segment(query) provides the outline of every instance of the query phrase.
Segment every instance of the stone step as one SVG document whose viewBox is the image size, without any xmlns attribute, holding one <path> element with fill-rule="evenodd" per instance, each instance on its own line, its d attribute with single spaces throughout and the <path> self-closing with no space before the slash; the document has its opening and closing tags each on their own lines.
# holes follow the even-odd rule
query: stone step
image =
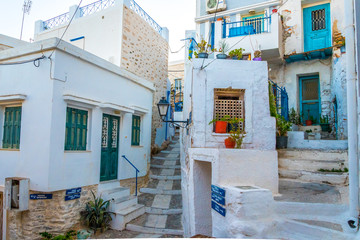
<svg viewBox="0 0 360 240">
<path fill-rule="evenodd" d="M 280 239 L 284 239 L 301 240 L 305 239 L 310 240 L 327 239 L 346 240 L 355 239 L 355 235 L 345 233 L 327 228 L 322 227 L 301 222 L 292 220 L 285 220 L 278 224 L 277 223 L 277 228 L 271 235 L 266 237 Z"/>
<path fill-rule="evenodd" d="M 154 168 L 167 169 L 179 169 L 182 167 L 179 165 L 154 165 L 152 164 L 150 168 Z"/>
<path fill-rule="evenodd" d="M 153 156 L 152 159 L 157 160 L 164 160 L 171 161 L 175 161 L 181 159 L 178 157 L 167 157 Z"/>
<path fill-rule="evenodd" d="M 348 183 L 348 173 L 334 173 L 314 172 L 308 171 L 288 170 L 280 168 L 279 169 L 279 176 L 282 178 L 296 179 L 302 181 L 307 182 L 324 183 L 334 185 L 343 185 Z"/>
<path fill-rule="evenodd" d="M 347 151 L 345 150 L 331 150 L 327 151 L 323 150 L 306 150 L 300 149 L 302 150 L 296 150 L 285 149 L 281 150 L 278 150 L 278 158 L 298 159 L 317 160 L 321 161 L 322 160 L 342 160 L 347 161 Z"/>
<path fill-rule="evenodd" d="M 135 204 L 137 205 L 134 205 L 125 209 L 115 212 L 114 216 L 112 216 L 112 220 L 110 226 L 112 229 L 119 230 L 124 230 L 127 223 L 128 223 L 134 219 L 144 214 L 145 214 L 145 209 L 144 205 L 139 204 Z"/>
<path fill-rule="evenodd" d="M 162 189 L 146 188 L 140 188 L 140 191 L 141 193 L 145 193 L 157 195 L 181 195 L 182 193 L 182 191 L 180 190 L 166 190 Z"/>
<path fill-rule="evenodd" d="M 109 189 L 101 192 L 101 195 L 104 200 L 114 200 L 126 197 L 130 195 L 130 190 L 129 188 L 121 187 L 116 187 L 118 188 Z"/>
<path fill-rule="evenodd" d="M 167 229 L 153 228 L 141 226 L 136 225 L 132 224 L 127 224 L 126 228 L 127 230 L 139 232 L 144 233 L 162 234 L 175 235 L 182 236 L 183 234 L 183 230 L 171 229 Z"/>
<path fill-rule="evenodd" d="M 165 215 L 182 214 L 182 209 L 163 209 L 151 207 L 146 207 L 145 209 L 146 213 L 152 214 Z"/>
<path fill-rule="evenodd" d="M 163 180 L 181 180 L 181 175 L 168 176 L 166 175 L 150 175 L 151 180 L 152 179 Z"/>
<path fill-rule="evenodd" d="M 317 160 L 297 159 L 283 158 L 279 158 L 278 160 L 279 168 L 291 170 L 298 170 L 313 171 L 317 171 L 320 169 L 328 169 L 330 170 L 334 168 L 335 169 L 342 169 L 342 170 L 346 167 L 348 167 L 344 160 Z"/>
<path fill-rule="evenodd" d="M 120 182 L 117 180 L 110 180 L 112 181 L 100 182 L 100 184 L 98 186 L 98 192 L 100 193 L 104 191 L 109 190 L 120 187 Z"/>
<path fill-rule="evenodd" d="M 162 151 L 161 152 L 161 153 L 172 154 L 180 154 L 180 151 L 178 150 L 164 150 Z"/>
<path fill-rule="evenodd" d="M 112 212 L 116 212 L 127 208 L 137 204 L 137 197 L 132 195 L 121 198 L 117 199 L 116 199 L 110 203 L 109 210 Z"/>
</svg>

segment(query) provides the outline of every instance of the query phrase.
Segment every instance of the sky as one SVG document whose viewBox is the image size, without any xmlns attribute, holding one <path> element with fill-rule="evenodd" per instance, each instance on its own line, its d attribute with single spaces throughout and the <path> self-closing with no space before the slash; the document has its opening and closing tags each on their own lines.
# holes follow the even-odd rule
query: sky
<svg viewBox="0 0 360 240">
<path fill-rule="evenodd" d="M 196 10 L 196 0 L 135 0 L 160 26 L 168 28 L 170 36 L 169 43 L 172 51 L 178 51 L 184 44 L 184 42 L 180 41 L 185 35 L 185 30 L 195 30 L 195 25 L 194 21 Z M 22 40 L 28 41 L 33 38 L 35 21 L 40 20 L 46 20 L 69 11 L 69 7 L 78 4 L 81 0 L 32 0 L 32 6 L 29 15 L 25 15 Z M 0 34 L 7 35 L 19 39 L 20 37 L 22 18 L 23 17 L 22 8 L 24 0 L 0 0 Z M 182 51 L 177 54 L 169 54 L 169 61 L 174 61 L 184 59 L 184 51 Z M 81 6 L 87 5 L 98 0 L 83 0 Z"/>
</svg>

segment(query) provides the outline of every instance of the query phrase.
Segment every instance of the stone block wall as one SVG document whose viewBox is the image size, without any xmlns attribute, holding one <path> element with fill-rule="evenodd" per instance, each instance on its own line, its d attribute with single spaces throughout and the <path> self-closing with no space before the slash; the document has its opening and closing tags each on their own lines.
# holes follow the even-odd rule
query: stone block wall
<svg viewBox="0 0 360 240">
<path fill-rule="evenodd" d="M 124 5 L 123 24 L 123 33 L 121 59 L 121 67 L 129 71 L 154 83 L 156 89 L 153 102 L 152 135 L 152 144 L 154 144 L 156 135 L 156 128 L 161 127 L 161 120 L 159 116 L 156 104 L 158 103 L 162 96 L 166 97 L 167 86 L 168 52 L 168 42 L 135 12 Z"/>
<path fill-rule="evenodd" d="M 10 240 L 20 239 L 29 240 L 41 239 L 39 233 L 45 231 L 55 235 L 63 234 L 70 230 L 77 230 L 81 225 L 80 213 L 85 207 L 86 203 L 92 199 L 91 190 L 96 194 L 97 192 L 97 185 L 82 187 L 81 197 L 75 200 L 65 201 L 65 190 L 54 192 L 52 192 L 53 196 L 52 199 L 44 200 L 29 200 L 29 210 L 21 212 L 12 211 L 8 211 L 7 224 L 7 238 Z M 31 191 L 30 194 L 41 194 L 43 193 Z"/>
</svg>

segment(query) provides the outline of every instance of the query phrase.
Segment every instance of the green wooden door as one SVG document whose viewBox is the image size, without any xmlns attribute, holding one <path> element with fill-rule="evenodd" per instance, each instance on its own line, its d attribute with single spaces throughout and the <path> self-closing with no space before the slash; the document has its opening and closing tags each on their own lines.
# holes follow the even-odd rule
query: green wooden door
<svg viewBox="0 0 360 240">
<path fill-rule="evenodd" d="M 321 102 L 319 92 L 319 87 L 320 89 L 319 82 L 319 76 L 310 76 L 308 77 L 301 77 L 300 80 L 300 110 L 303 115 L 303 121 L 305 124 L 305 120 L 313 120 L 313 123 L 319 123 L 320 118 L 321 106 Z"/>
<path fill-rule="evenodd" d="M 118 159 L 119 153 L 118 155 L 119 141 L 119 126 L 120 118 L 112 115 L 103 114 L 102 128 L 101 151 L 101 162 L 100 177 L 100 181 L 105 181 L 117 179 L 118 167 Z"/>
</svg>

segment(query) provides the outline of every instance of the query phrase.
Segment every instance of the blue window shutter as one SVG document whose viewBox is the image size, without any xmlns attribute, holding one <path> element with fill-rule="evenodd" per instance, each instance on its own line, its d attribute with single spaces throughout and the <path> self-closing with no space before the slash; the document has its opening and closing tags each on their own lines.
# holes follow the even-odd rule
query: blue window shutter
<svg viewBox="0 0 360 240">
<path fill-rule="evenodd" d="M 140 130 L 141 120 L 140 116 L 137 116 L 133 115 L 132 122 L 132 136 L 131 145 L 135 146 L 139 146 L 140 144 Z"/>
<path fill-rule="evenodd" d="M 21 107 L 6 107 L 5 110 L 4 128 L 3 139 L 3 148 L 15 149 L 19 149 L 20 145 L 21 120 Z"/>
<path fill-rule="evenodd" d="M 88 112 L 86 111 L 67 107 L 66 120 L 65 143 L 65 150 L 74 150 L 74 151 L 78 150 L 82 151 L 86 150 L 87 140 L 87 132 Z"/>
</svg>

